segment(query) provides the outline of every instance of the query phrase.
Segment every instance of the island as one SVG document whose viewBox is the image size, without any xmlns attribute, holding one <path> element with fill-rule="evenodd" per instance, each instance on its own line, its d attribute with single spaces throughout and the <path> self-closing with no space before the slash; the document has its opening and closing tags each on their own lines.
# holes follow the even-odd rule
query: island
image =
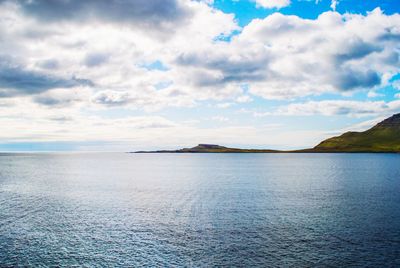
<svg viewBox="0 0 400 268">
<path fill-rule="evenodd" d="M 200 144 L 194 147 L 175 150 L 140 151 L 132 153 L 400 153 L 400 113 L 392 116 L 384 120 L 373 127 L 363 132 L 347 132 L 339 136 L 330 138 L 323 141 L 313 148 L 307 149 L 288 151 L 265 149 L 249 149 L 231 148 L 213 144 Z"/>
<path fill-rule="evenodd" d="M 186 148 L 175 150 L 169 150 L 147 151 L 143 151 L 133 152 L 136 153 L 267 153 L 280 152 L 276 150 L 262 149 L 247 149 L 231 148 L 218 145 L 210 144 L 200 144 L 196 146 L 191 148 Z"/>
</svg>

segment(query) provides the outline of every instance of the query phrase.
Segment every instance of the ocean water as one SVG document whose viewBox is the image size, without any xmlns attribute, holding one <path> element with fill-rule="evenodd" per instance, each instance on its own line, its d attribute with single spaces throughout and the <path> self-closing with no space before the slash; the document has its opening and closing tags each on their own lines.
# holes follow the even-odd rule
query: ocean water
<svg viewBox="0 0 400 268">
<path fill-rule="evenodd" d="M 400 155 L 396 154 L 148 154 L 95 153 L 91 154 L 0 154 L 0 266 L 40 266 L 129 267 L 211 267 L 215 266 L 242 267 L 400 267 Z"/>
</svg>

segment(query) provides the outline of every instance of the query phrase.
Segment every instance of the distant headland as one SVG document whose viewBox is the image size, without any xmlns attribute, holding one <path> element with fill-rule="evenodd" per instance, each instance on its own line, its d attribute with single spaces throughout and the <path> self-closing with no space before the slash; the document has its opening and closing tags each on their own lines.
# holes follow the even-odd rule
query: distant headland
<svg viewBox="0 0 400 268">
<path fill-rule="evenodd" d="M 358 153 L 400 153 L 400 114 L 395 114 L 366 131 L 362 132 L 346 132 L 340 136 L 327 139 L 322 142 L 313 148 L 300 150 L 286 151 L 263 149 L 249 149 L 231 148 L 213 144 L 200 144 L 194 147 L 175 150 L 140 151 L 134 152 L 135 153 Z"/>
<path fill-rule="evenodd" d="M 200 144 L 196 146 L 191 148 L 186 148 L 175 150 L 169 150 L 147 151 L 139 151 L 134 153 L 265 153 L 280 152 L 278 151 L 265 149 L 267 150 L 261 149 L 246 149 L 232 148 L 211 144 Z"/>
</svg>

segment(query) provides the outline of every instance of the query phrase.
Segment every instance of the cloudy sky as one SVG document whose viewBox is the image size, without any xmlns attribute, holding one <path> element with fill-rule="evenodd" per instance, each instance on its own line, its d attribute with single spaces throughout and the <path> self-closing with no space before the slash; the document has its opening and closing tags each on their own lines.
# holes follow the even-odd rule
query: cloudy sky
<svg viewBox="0 0 400 268">
<path fill-rule="evenodd" d="M 321 140 L 347 130 L 364 130 L 383 118 L 400 111 L 400 0 L 192 0 L 0 0 L 0 151 L 50 150 L 121 151 L 176 148 L 208 143 L 249 148 L 293 149 L 313 146 Z"/>
</svg>

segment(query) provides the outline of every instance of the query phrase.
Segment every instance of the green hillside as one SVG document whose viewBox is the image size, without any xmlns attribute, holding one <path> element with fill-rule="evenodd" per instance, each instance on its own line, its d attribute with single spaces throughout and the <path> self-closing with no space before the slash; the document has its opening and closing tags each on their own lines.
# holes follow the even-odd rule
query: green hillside
<svg viewBox="0 0 400 268">
<path fill-rule="evenodd" d="M 372 128 L 364 132 L 347 132 L 340 136 L 331 138 L 324 141 L 311 150 L 315 152 L 400 152 L 400 114 L 396 114 L 378 124 Z"/>
</svg>

